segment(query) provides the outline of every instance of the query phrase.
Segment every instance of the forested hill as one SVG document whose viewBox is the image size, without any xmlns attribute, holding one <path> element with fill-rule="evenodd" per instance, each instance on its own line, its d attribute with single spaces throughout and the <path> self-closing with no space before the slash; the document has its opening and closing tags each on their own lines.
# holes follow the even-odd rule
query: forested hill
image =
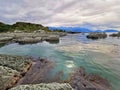
<svg viewBox="0 0 120 90">
<path fill-rule="evenodd" d="M 15 24 L 11 25 L 0 22 L 0 32 L 9 32 L 7 31 L 12 32 L 16 30 L 28 32 L 31 32 L 37 30 L 44 30 L 49 31 L 48 27 L 44 27 L 43 25 L 39 24 L 30 23 L 22 22 L 16 22 Z"/>
</svg>

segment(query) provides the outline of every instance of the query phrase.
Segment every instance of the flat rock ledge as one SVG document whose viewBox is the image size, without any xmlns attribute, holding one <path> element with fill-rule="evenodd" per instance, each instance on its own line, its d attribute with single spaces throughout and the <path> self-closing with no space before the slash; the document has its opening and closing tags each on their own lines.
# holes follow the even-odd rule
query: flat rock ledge
<svg viewBox="0 0 120 90">
<path fill-rule="evenodd" d="M 66 35 L 66 33 L 60 32 L 56 33 L 58 32 L 54 33 L 54 32 L 49 33 L 51 32 L 47 32 L 43 33 L 0 33 L 0 43 L 15 43 L 16 42 L 20 44 L 31 44 L 40 42 L 45 41 L 52 43 L 51 42 L 53 43 L 54 41 L 56 43 L 57 42 L 58 43 L 59 42 L 59 38 Z"/>
<path fill-rule="evenodd" d="M 75 90 L 67 83 L 61 83 L 63 84 L 57 83 L 50 83 L 46 84 L 42 83 L 40 84 L 36 84 L 32 85 L 34 84 L 28 85 L 20 85 L 16 87 L 9 89 L 10 90 Z"/>
</svg>

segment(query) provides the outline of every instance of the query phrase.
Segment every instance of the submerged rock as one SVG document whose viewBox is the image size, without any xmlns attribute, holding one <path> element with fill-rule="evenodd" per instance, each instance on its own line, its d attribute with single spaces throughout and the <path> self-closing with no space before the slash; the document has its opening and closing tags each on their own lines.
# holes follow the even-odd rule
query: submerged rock
<svg viewBox="0 0 120 90">
<path fill-rule="evenodd" d="M 8 90 L 75 90 L 67 83 L 61 83 L 63 84 L 57 83 L 51 83 L 47 84 L 41 83 L 42 84 L 28 85 L 22 85 L 15 87 L 11 89 Z"/>
<path fill-rule="evenodd" d="M 108 35 L 111 37 L 120 37 L 120 32 L 116 33 L 115 33 Z"/>
<path fill-rule="evenodd" d="M 76 69 L 74 73 L 71 74 L 69 81 L 71 86 L 76 90 L 111 90 L 111 87 L 106 79 L 104 79 L 97 75 L 87 75 L 84 69 L 80 67 L 81 68 Z"/>
<path fill-rule="evenodd" d="M 46 82 L 46 78 L 48 74 L 48 73 L 55 65 L 56 64 L 52 61 L 51 61 L 44 59 L 37 59 L 35 63 L 34 61 L 34 63 L 29 70 L 25 75 L 17 84 L 17 85 L 24 84 L 36 84 L 48 82 L 47 80 Z"/>
<path fill-rule="evenodd" d="M 102 39 L 107 38 L 107 34 L 105 33 L 91 33 L 85 37 L 89 38 L 87 39 Z"/>
</svg>

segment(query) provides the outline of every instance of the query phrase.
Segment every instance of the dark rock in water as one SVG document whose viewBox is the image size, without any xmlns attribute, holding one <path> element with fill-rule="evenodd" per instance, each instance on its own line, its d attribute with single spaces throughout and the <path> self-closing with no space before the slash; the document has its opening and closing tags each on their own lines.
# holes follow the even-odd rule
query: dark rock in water
<svg viewBox="0 0 120 90">
<path fill-rule="evenodd" d="M 45 78 L 48 73 L 55 65 L 55 63 L 51 61 L 44 59 L 39 59 L 41 60 L 36 60 L 36 62 L 34 62 L 34 63 L 30 69 L 25 75 L 17 84 L 17 85 L 24 84 L 37 84 L 45 82 Z"/>
<path fill-rule="evenodd" d="M 70 79 L 70 85 L 76 90 L 110 90 L 111 88 L 111 87 L 108 82 L 108 81 L 104 79 L 97 75 L 87 75 L 84 69 L 83 68 L 79 68 L 77 69 L 76 69 L 74 73 L 71 74 Z"/>
<path fill-rule="evenodd" d="M 53 41 L 59 41 L 59 36 L 57 35 L 51 35 L 47 37 L 46 40 L 46 41 L 50 41 L 48 42 Z"/>
<path fill-rule="evenodd" d="M 94 39 L 92 40 L 97 39 L 102 39 L 107 38 L 107 34 L 105 33 L 91 33 L 85 37 L 89 38 L 87 39 Z"/>
<path fill-rule="evenodd" d="M 111 37 L 120 37 L 120 32 L 116 33 L 115 33 L 108 35 Z"/>
<path fill-rule="evenodd" d="M 51 44 L 58 44 L 59 42 L 59 40 L 55 40 L 57 41 L 46 41 L 49 42 Z"/>
</svg>

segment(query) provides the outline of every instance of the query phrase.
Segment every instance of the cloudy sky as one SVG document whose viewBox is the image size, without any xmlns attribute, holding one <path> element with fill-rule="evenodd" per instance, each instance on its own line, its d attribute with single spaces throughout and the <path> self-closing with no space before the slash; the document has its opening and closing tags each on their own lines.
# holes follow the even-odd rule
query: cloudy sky
<svg viewBox="0 0 120 90">
<path fill-rule="evenodd" d="M 107 29 L 105 28 L 114 29 L 119 29 L 120 31 L 120 0 L 0 0 L 0 21 L 4 22 L 5 23 L 10 23 L 10 24 L 14 23 L 18 21 L 23 21 L 37 23 L 42 24 L 46 26 L 78 26 L 91 28 L 96 29 Z"/>
</svg>

